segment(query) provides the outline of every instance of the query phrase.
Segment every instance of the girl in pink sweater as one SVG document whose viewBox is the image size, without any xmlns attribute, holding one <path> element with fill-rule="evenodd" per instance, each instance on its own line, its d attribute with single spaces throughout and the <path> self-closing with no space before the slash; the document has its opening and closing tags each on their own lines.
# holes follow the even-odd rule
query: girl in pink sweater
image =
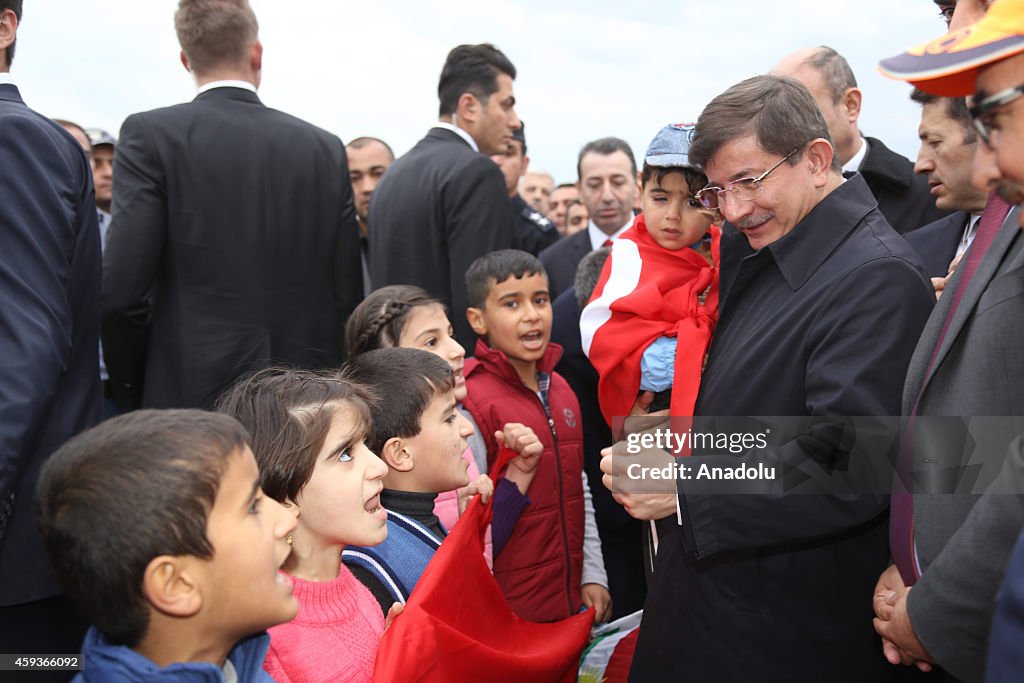
<svg viewBox="0 0 1024 683">
<path fill-rule="evenodd" d="M 293 549 L 283 568 L 293 585 L 300 608 L 294 620 L 270 629 L 271 641 L 264 668 L 279 683 L 371 681 L 378 641 L 385 628 L 385 619 L 374 597 L 339 561 L 346 544 L 375 545 L 385 540 L 387 514 L 378 500 L 387 466 L 363 444 L 370 422 L 367 390 L 342 378 L 298 370 L 267 369 L 242 381 L 219 401 L 219 410 L 235 417 L 249 430 L 265 493 L 298 514 L 296 530 L 286 539 Z"/>
</svg>

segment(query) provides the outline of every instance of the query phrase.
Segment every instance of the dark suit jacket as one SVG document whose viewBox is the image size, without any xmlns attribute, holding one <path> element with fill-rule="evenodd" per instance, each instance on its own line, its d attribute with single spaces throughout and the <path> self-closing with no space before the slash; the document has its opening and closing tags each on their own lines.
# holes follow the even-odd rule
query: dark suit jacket
<svg viewBox="0 0 1024 683">
<path fill-rule="evenodd" d="M 917 553 L 923 572 L 908 598 L 908 609 L 918 638 L 940 665 L 957 678 L 968 681 L 983 680 L 988 633 L 995 599 L 1010 552 L 1024 522 L 1024 462 L 1010 445 L 1014 437 L 1024 432 L 1024 320 L 1024 239 L 1019 226 L 1019 209 L 1012 210 L 966 288 L 937 352 L 937 344 L 963 271 L 958 269 L 926 324 L 906 374 L 902 411 L 907 416 L 917 407 L 913 436 L 914 528 Z M 1008 487 L 1013 495 L 1000 495 L 998 486 Z M 1006 416 L 996 422 L 984 416 Z M 959 419 L 936 419 L 944 416 L 963 416 Z"/>
<path fill-rule="evenodd" d="M 926 176 L 914 173 L 912 161 L 890 150 L 879 139 L 866 137 L 869 149 L 858 170 L 863 176 L 877 201 L 879 210 L 894 229 L 901 234 L 915 230 L 948 214 L 948 212 L 937 209 L 933 198 L 930 194 Z"/>
<path fill-rule="evenodd" d="M 488 157 L 476 152 L 458 134 L 443 128 L 432 128 L 425 137 L 390 167 L 373 194 L 370 210 L 369 227 L 371 280 L 374 288 L 392 284 L 418 285 L 447 304 L 458 341 L 468 350 L 475 348 L 476 338 L 466 319 L 467 300 L 465 274 L 474 260 L 490 252 L 518 246 L 515 217 L 501 171 Z"/>
<path fill-rule="evenodd" d="M 631 681 L 877 681 L 889 670 L 871 625 L 870 592 L 888 560 L 886 494 L 851 487 L 842 492 L 729 495 L 701 489 L 699 481 L 679 481 L 680 527 L 673 516 L 662 521 L 662 537 L 634 658 Z M 826 196 L 791 233 L 742 260 L 720 312 L 694 413 L 705 421 L 721 416 L 891 416 L 898 410 L 902 376 L 935 296 L 910 247 L 885 222 L 864 182 L 856 176 Z M 842 449 L 793 423 L 767 417 L 774 443 L 739 454 L 693 455 L 694 464 L 773 466 L 784 472 L 804 471 L 821 480 L 842 481 Z M 866 465 L 851 455 L 851 472 Z"/>
<path fill-rule="evenodd" d="M 925 271 L 929 277 L 946 277 L 949 266 L 955 255 L 970 217 L 968 212 L 958 211 L 904 235 L 906 240 L 920 257 L 925 267 Z"/>
<path fill-rule="evenodd" d="M 100 244 L 91 171 L 80 145 L 61 127 L 27 108 L 14 85 L 0 85 L 0 146 L 3 159 L 0 177 L 0 233 L 3 245 L 0 249 L 0 394 L 0 607 L 30 602 L 61 593 L 35 526 L 34 487 L 43 463 L 66 440 L 99 421 L 101 402 L 98 367 Z"/>
<path fill-rule="evenodd" d="M 560 240 L 540 253 L 539 257 L 548 275 L 549 291 L 553 301 L 563 292 L 574 286 L 575 274 L 580 261 L 592 250 L 588 230 L 582 230 L 572 235 Z"/>
<path fill-rule="evenodd" d="M 360 248 L 345 149 L 337 137 L 291 116 L 264 106 L 254 92 L 229 86 L 206 91 L 192 102 L 130 116 L 123 125 L 115 159 L 113 217 L 106 244 L 103 287 L 105 352 L 111 380 L 121 387 L 143 385 L 143 406 L 211 408 L 218 395 L 244 372 L 276 362 L 315 368 L 339 366 L 344 357 L 344 324 L 362 295 Z M 123 331 L 138 321 L 152 291 L 148 346 Z M 144 379 L 133 372 L 144 356 Z"/>
</svg>

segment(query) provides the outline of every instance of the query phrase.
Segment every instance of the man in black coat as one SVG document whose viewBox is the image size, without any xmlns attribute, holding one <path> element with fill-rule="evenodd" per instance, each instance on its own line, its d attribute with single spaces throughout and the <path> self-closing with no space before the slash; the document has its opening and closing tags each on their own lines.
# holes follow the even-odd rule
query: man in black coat
<svg viewBox="0 0 1024 683">
<path fill-rule="evenodd" d="M 616 137 L 606 137 L 587 143 L 580 151 L 577 165 L 578 177 L 577 186 L 582 203 L 586 206 L 590 217 L 587 229 L 561 240 L 542 252 L 540 258 L 548 275 L 550 293 L 553 299 L 573 286 L 576 270 L 582 258 L 592 251 L 607 246 L 632 225 L 634 216 L 633 209 L 639 198 L 640 180 L 634 155 L 627 142 Z"/>
<path fill-rule="evenodd" d="M 246 2 L 210 5 L 181 0 L 175 19 L 184 64 L 195 77 L 200 92 L 192 102 L 130 116 L 123 124 L 115 164 L 113 217 L 106 245 L 103 288 L 105 353 L 114 391 L 131 394 L 141 387 L 143 407 L 212 407 L 218 395 L 243 373 L 277 362 L 308 368 L 336 367 L 344 358 L 344 324 L 362 294 L 360 248 L 345 148 L 338 137 L 262 104 L 255 91 L 260 82 L 262 50 L 255 16 Z M 138 328 L 148 330 L 148 343 L 139 343 Z"/>
<path fill-rule="evenodd" d="M 78 652 L 85 625 L 79 622 L 57 583 L 36 527 L 34 505 L 36 480 L 45 461 L 64 441 L 99 421 L 101 406 L 98 366 L 100 243 L 91 171 L 84 150 L 64 128 L 27 108 L 9 74 L 22 1 L 0 0 L 0 165 L 0 230 L 3 246 L 0 250 L 0 419 L 0 651 L 24 654 Z M 62 680 L 44 673 L 38 673 L 38 680 Z"/>
<path fill-rule="evenodd" d="M 895 437 L 895 419 L 888 429 L 884 448 L 848 451 L 831 431 L 809 428 L 810 419 L 897 415 L 905 369 L 935 298 L 911 248 L 888 226 L 861 176 L 843 181 L 824 119 L 805 87 L 789 79 L 761 75 L 736 85 L 714 99 L 699 117 L 689 159 L 706 170 L 710 186 L 700 194 L 747 238 L 743 257 L 723 279 L 729 281 L 695 407 L 696 425 L 730 416 L 791 416 L 756 418 L 770 434 L 769 442 L 726 452 L 695 448 L 690 467 L 766 467 L 781 481 L 744 481 L 721 490 L 708 490 L 699 476 L 676 482 L 676 495 L 663 494 L 656 509 L 641 511 L 630 496 L 619 497 L 636 516 L 660 519 L 661 541 L 633 662 L 631 681 L 701 680 L 732 681 L 879 681 L 888 669 L 870 622 L 871 610 L 858 592 L 869 591 L 888 559 L 886 513 L 891 472 L 883 456 Z M 812 494 L 789 489 L 794 472 L 823 485 Z M 876 475 L 871 489 L 849 476 L 861 472 Z M 851 431 L 855 447 L 871 434 Z M 611 472 L 612 457 L 605 457 L 601 469 Z"/>
<path fill-rule="evenodd" d="M 838 161 L 844 172 L 858 171 L 864 178 L 886 220 L 897 232 L 904 234 L 943 217 L 947 212 L 936 207 L 925 178 L 915 174 L 913 163 L 885 146 L 880 140 L 862 135 L 857 124 L 861 109 L 862 95 L 852 70 L 846 60 L 832 48 L 822 46 L 798 50 L 785 58 L 772 70 L 774 74 L 794 78 L 806 86 L 818 104 L 827 122 Z"/>
<path fill-rule="evenodd" d="M 371 200 L 370 265 L 373 288 L 394 284 L 418 285 L 447 304 L 457 340 L 467 349 L 475 348 L 476 338 L 466 319 L 467 301 L 464 278 L 468 266 L 479 257 L 495 250 L 518 247 L 514 217 L 501 171 L 488 155 L 504 153 L 521 123 L 516 114 L 513 87 L 516 69 L 504 54 L 489 44 L 457 46 L 449 53 L 439 81 L 440 120 L 423 139 L 389 168 Z"/>
</svg>

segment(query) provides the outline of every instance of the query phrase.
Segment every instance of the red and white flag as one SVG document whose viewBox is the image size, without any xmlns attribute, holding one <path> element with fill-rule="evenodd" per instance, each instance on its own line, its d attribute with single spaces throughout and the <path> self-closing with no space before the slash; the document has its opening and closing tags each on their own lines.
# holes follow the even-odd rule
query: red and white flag
<svg viewBox="0 0 1024 683">
<path fill-rule="evenodd" d="M 698 392 L 703 362 L 718 315 L 720 239 L 721 231 L 717 226 L 711 226 L 713 266 L 695 250 L 688 248 L 671 251 L 658 246 L 648 233 L 641 213 L 629 229 L 613 242 L 612 250 L 589 303 L 582 313 L 580 324 L 583 350 L 599 374 L 598 396 L 603 416 L 611 426 L 614 417 L 626 417 L 636 401 L 640 386 L 642 355 L 649 345 L 661 336 L 676 337 L 677 343 L 670 413 L 674 416 L 691 416 Z"/>
</svg>

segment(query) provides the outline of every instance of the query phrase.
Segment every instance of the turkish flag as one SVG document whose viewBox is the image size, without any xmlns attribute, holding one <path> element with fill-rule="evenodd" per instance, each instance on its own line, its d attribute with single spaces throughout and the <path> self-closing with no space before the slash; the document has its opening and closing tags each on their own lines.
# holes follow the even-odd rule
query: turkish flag
<svg viewBox="0 0 1024 683">
<path fill-rule="evenodd" d="M 404 609 L 381 639 L 376 659 L 373 683 L 450 682 L 484 680 L 495 683 L 530 681 L 575 682 L 581 654 L 588 641 L 594 616 L 592 608 L 559 622 L 537 623 L 522 620 L 512 612 L 483 557 L 484 534 L 491 521 L 493 499 L 485 506 L 477 495 L 429 563 L 412 593 Z M 505 464 L 519 453 L 502 448 L 494 472 L 502 472 Z"/>
</svg>

